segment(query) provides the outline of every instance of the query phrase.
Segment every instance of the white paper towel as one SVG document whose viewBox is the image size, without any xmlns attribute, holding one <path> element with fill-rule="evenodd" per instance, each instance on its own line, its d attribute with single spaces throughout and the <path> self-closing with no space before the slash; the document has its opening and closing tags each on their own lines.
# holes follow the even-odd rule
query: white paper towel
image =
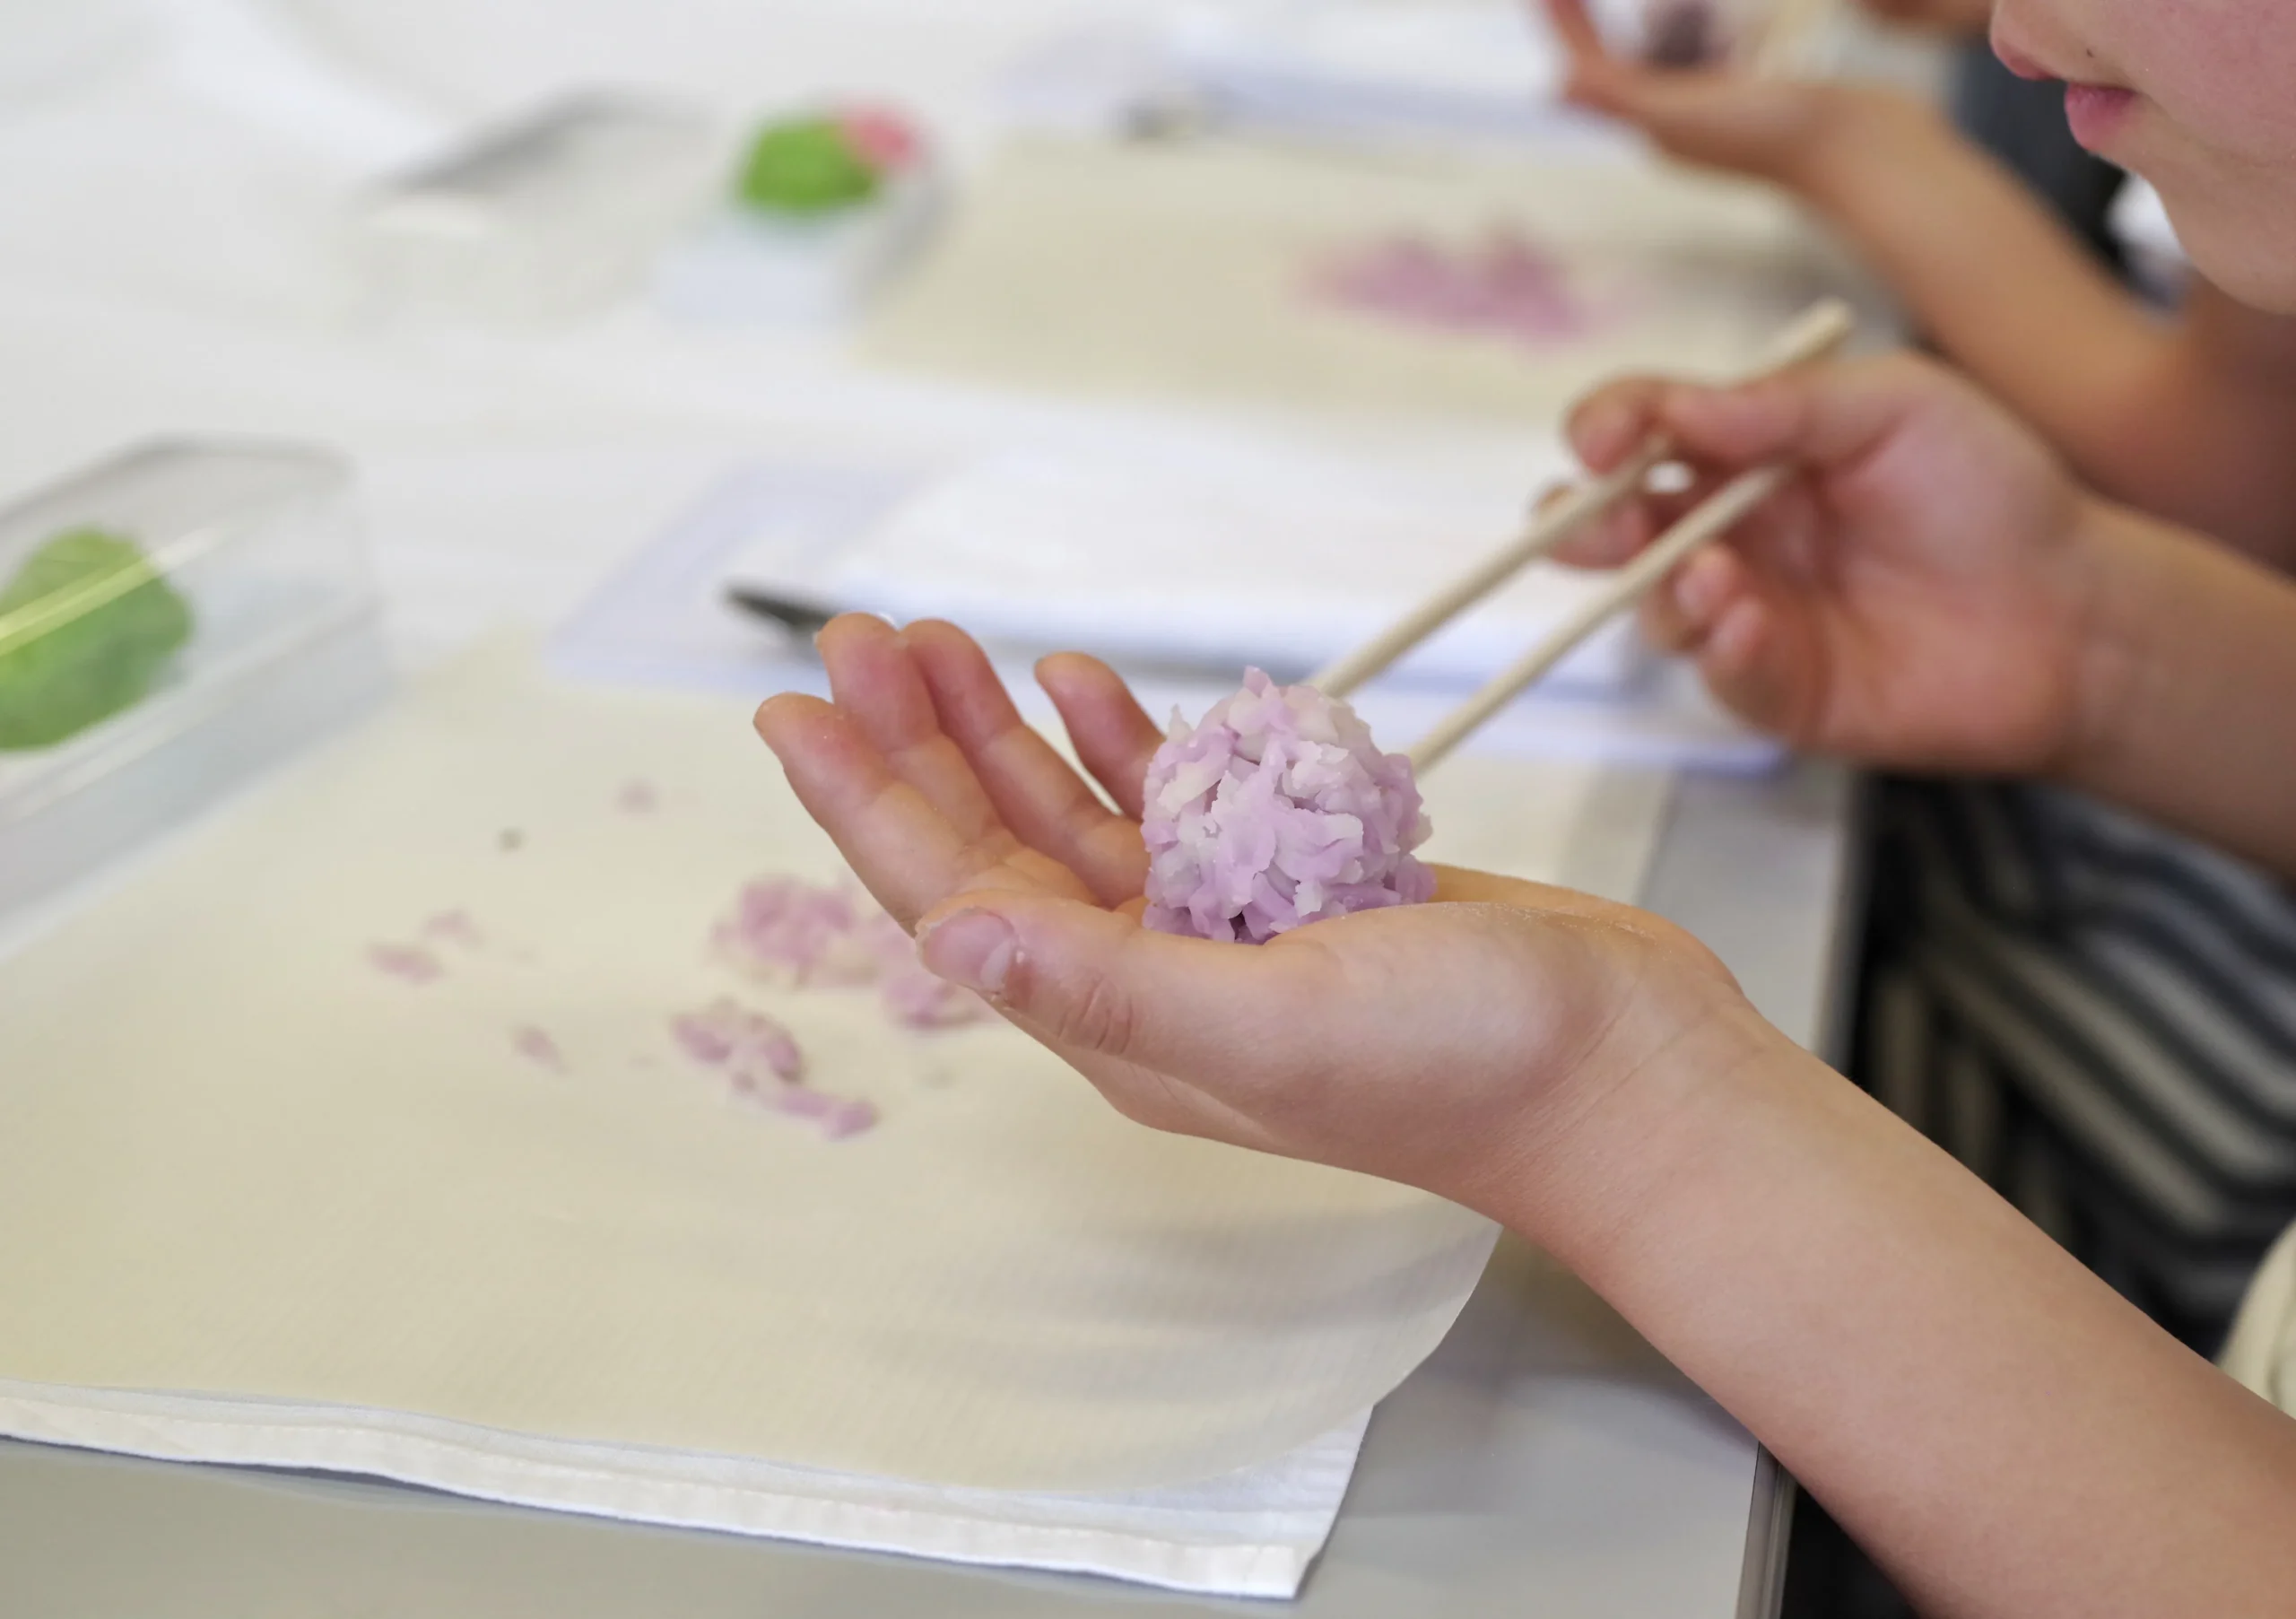
<svg viewBox="0 0 2296 1619">
<path fill-rule="evenodd" d="M 1482 500 L 1429 479 L 1403 480 L 1326 457 L 1274 455 L 1264 450 L 1224 455 L 1089 457 L 1021 453 L 988 458 L 928 483 L 880 522 L 833 551 L 798 553 L 777 538 L 736 560 L 735 582 L 905 619 L 950 617 L 982 635 L 1040 647 L 1082 648 L 1116 658 L 1187 659 L 1239 671 L 1248 662 L 1304 673 L 1325 666 L 1388 626 L 1408 605 L 1478 562 L 1523 528 L 1525 500 Z M 1402 658 L 1396 675 L 1473 689 L 1606 588 L 1599 574 L 1535 564 Z M 1651 659 L 1630 617 L 1604 627 L 1554 670 L 1547 688 L 1617 694 L 1649 669 Z"/>
<path fill-rule="evenodd" d="M 752 875 L 835 879 L 842 865 L 789 793 L 737 703 L 557 689 L 483 656 L 434 678 L 393 712 L 9 964 L 0 1003 L 0 1297 L 33 1301 L 0 1337 L 0 1378 L 400 1410 L 563 1440 L 745 1455 L 801 1467 L 984 1487 L 1105 1491 L 1194 1481 L 1281 1455 L 1366 1408 L 1440 1339 L 1488 1254 L 1488 1223 L 1406 1188 L 1137 1129 L 1035 1043 L 996 1021 L 928 1036 L 893 1027 L 873 992 L 753 987 L 711 957 L 711 927 Z M 748 1100 L 681 1050 L 672 1020 L 729 995 L 788 1025 L 820 1092 L 875 1108 L 880 1126 L 845 1141 Z M 391 972 L 378 952 L 429 952 L 421 982 Z"/>
<path fill-rule="evenodd" d="M 919 1555 L 950 1562 L 1093 1574 L 1180 1590 L 1231 1596 L 1286 1597 L 1296 1595 L 1336 1520 L 1369 1422 L 1368 1412 L 1289 1455 L 1197 1484 L 1091 1495 L 970 1490 L 791 1468 L 743 1458 L 570 1445 L 410 1415 L 0 1383 L 0 1430 L 27 1439 L 155 1458 L 348 1472 L 414 1482 L 472 1497 L 666 1525 L 770 1536 L 843 1548 Z"/>
<path fill-rule="evenodd" d="M 698 939 L 731 871 L 827 868 L 829 858 L 731 702 L 555 688 L 501 649 L 437 676 L 413 701 L 189 840 L 7 965 L 0 1002 L 0 1432 L 157 1456 L 353 1470 L 530 1504 L 983 1562 L 1090 1571 L 1188 1589 L 1276 1596 L 1294 1588 L 1335 1514 L 1370 1405 L 1439 1339 L 1483 1266 L 1490 1227 L 1419 1193 L 1139 1130 L 999 1026 L 921 1041 L 889 1031 L 864 997 L 795 991 L 774 1004 L 810 1047 L 817 1084 L 868 1095 L 885 1115 L 876 1133 L 839 1144 L 744 1107 L 648 1042 L 662 1005 L 710 987 Z M 1648 778 L 1465 758 L 1435 785 L 1443 853 L 1631 894 L 1664 805 Z M 448 901 L 488 930 L 431 985 L 401 984 L 364 964 L 378 918 L 400 927 Z M 527 1023 L 551 1030 L 565 1071 L 518 1056 L 509 1037 Z"/>
</svg>

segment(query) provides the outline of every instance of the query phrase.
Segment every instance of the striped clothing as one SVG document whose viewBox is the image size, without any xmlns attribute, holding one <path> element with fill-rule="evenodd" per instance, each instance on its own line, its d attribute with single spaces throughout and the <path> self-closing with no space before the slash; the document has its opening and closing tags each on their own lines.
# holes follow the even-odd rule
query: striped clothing
<svg viewBox="0 0 2296 1619">
<path fill-rule="evenodd" d="M 2266 1249 L 2296 1217 L 2296 896 L 2270 876 L 2073 794 L 2046 788 L 1980 782 L 1887 782 L 1882 792 L 1873 928 L 1860 1035 L 1860 1079 L 1894 1110 L 1940 1142 L 2140 1306 L 2204 1351 L 2220 1340 Z"/>
</svg>

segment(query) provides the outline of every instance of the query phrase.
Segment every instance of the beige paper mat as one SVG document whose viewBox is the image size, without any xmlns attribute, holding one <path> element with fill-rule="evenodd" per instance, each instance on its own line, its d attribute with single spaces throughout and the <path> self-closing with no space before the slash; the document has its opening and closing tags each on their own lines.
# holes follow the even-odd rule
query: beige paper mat
<svg viewBox="0 0 2296 1619">
<path fill-rule="evenodd" d="M 872 326 L 863 353 L 877 361 L 1007 384 L 1122 395 L 1213 396 L 1300 408 L 1516 417 L 1545 426 L 1590 382 L 1628 367 L 1719 376 L 1747 364 L 1779 326 L 1819 293 L 1848 285 L 1838 259 L 1774 193 L 1649 164 L 1522 156 L 1509 161 L 1308 152 L 1229 142 L 1116 146 L 1036 139 L 1012 144 L 964 194 L 942 241 Z M 1501 309 L 1446 325 L 1368 312 L 1326 290 L 1334 274 L 1396 279 L 1395 254 L 1430 248 L 1436 297 L 1496 300 Z M 1539 335 L 1506 327 L 1503 309 L 1535 305 L 1484 259 L 1494 233 L 1509 234 L 1554 267 L 1582 329 Z"/>
<path fill-rule="evenodd" d="M 1188 1481 L 1271 1458 L 1344 1423 L 1404 1377 L 1444 1334 L 1484 1262 L 1492 1228 L 1441 1201 L 1381 1182 L 1152 1134 L 1123 1121 L 1061 1065 L 1001 1024 L 926 1037 L 890 1028 L 866 992 L 747 991 L 709 960 L 703 940 L 735 884 L 761 870 L 830 875 L 835 856 L 793 803 L 738 704 L 552 687 L 500 649 L 436 675 L 394 712 L 254 800 L 0 971 L 0 1380 L 390 1410 L 560 1440 L 761 1458 L 785 1465 L 999 1488 L 1120 1489 Z M 1450 778 L 1457 853 L 1631 891 L 1663 810 L 1663 788 L 1582 765 L 1464 760 Z M 821 1088 L 875 1104 L 879 1126 L 844 1141 L 736 1099 L 668 1040 L 668 1016 L 726 991 L 775 1012 L 804 1042 Z M 368 951 L 444 910 L 466 912 L 483 944 L 438 948 L 445 975 L 417 985 L 374 970 Z M 547 1031 L 563 1068 L 516 1049 L 525 1029 Z"/>
</svg>

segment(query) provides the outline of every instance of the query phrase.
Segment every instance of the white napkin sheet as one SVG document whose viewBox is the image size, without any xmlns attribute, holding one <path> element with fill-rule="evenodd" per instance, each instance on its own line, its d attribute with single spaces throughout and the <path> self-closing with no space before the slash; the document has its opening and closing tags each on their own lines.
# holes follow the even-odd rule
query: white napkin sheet
<svg viewBox="0 0 2296 1619">
<path fill-rule="evenodd" d="M 981 634 L 1047 648 L 1083 648 L 1117 658 L 1184 659 L 1237 670 L 1266 662 L 1303 677 L 1385 628 L 1408 606 L 1522 531 L 1529 493 L 1495 503 L 1300 457 L 1230 457 L 1226 462 L 1018 454 L 987 459 L 932 483 L 848 544 L 795 557 L 779 543 L 753 548 L 734 564 L 734 580 L 896 617 L 952 617 Z M 1470 688 L 1489 678 L 1604 587 L 1600 576 L 1536 564 L 1404 657 L 1394 676 Z M 1608 624 L 1553 672 L 1555 689 L 1617 693 L 1647 671 L 1650 660 L 1629 617 Z"/>
<path fill-rule="evenodd" d="M 375 1475 L 517 1505 L 975 1564 L 1085 1573 L 1195 1593 L 1265 1597 L 1294 1597 L 1335 1524 L 1369 1423 L 1368 1412 L 1289 1454 L 1197 1484 L 1086 1495 L 974 1490 L 792 1468 L 746 1458 L 574 1445 L 402 1414 L 0 1383 L 0 1430 L 22 1439 L 174 1460 L 315 1469 Z"/>
<path fill-rule="evenodd" d="M 1365 1412 L 1441 1338 L 1489 1253 L 1489 1223 L 1406 1188 L 1137 1129 L 1031 1043 L 997 1024 L 928 1038 L 890 1030 L 866 994 L 770 990 L 731 977 L 706 953 L 709 923 L 745 875 L 837 869 L 747 729 L 745 703 L 570 690 L 533 679 L 505 651 L 442 673 L 398 709 L 190 837 L 11 960 L 0 987 L 1 1294 L 21 1304 L 0 1344 L 0 1432 L 161 1456 L 337 1468 L 570 1510 L 1265 1595 L 1295 1585 L 1335 1511 Z M 1461 758 L 1431 786 L 1439 856 L 1632 894 L 1664 814 L 1665 779 L 1575 764 Z M 878 1128 L 841 1142 L 742 1101 L 669 1048 L 665 1014 L 722 993 L 748 997 L 797 1032 L 819 1087 L 874 1104 Z M 399 982 L 369 955 L 447 908 L 468 912 L 437 982 Z M 528 1028 L 546 1031 L 562 1063 L 520 1049 Z"/>
</svg>

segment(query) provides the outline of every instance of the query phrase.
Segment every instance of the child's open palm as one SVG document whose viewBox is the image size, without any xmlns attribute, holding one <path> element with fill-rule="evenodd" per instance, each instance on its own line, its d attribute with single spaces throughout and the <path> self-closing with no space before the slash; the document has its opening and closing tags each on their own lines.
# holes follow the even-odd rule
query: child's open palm
<svg viewBox="0 0 2296 1619">
<path fill-rule="evenodd" d="M 1258 946 L 1166 936 L 1140 926 L 1145 857 L 1137 820 L 1144 775 L 1160 734 L 1111 670 L 1081 656 L 1048 658 L 1039 670 L 1083 760 L 1118 807 L 1111 808 L 1018 714 L 980 648 L 953 626 L 845 617 L 820 639 L 835 701 L 786 695 L 763 705 L 757 724 L 801 797 L 883 905 L 918 935 L 927 965 L 986 994 L 1010 1020 L 1068 1060 L 1127 1115 L 1156 1127 L 1379 1174 L 1491 1209 L 1531 1159 L 1662 1051 L 1730 1051 L 1772 1038 L 1710 953 L 1665 921 L 1587 896 L 1483 874 L 1439 867 L 1438 901 L 1318 922 Z"/>
</svg>

